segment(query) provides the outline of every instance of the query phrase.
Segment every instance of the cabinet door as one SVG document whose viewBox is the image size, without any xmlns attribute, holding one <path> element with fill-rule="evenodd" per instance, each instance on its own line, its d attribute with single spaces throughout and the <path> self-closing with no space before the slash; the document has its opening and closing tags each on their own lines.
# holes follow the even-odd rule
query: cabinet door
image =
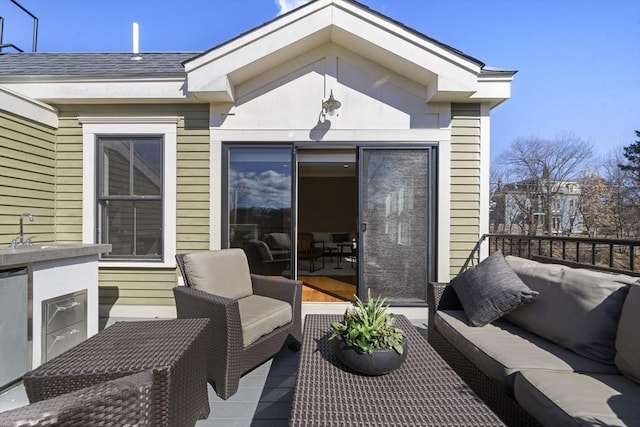
<svg viewBox="0 0 640 427">
<path fill-rule="evenodd" d="M 28 306 L 27 298 L 28 290 L 28 278 L 26 269 L 16 269 L 0 271 L 0 387 L 20 378 L 27 370 L 28 318 L 27 320 Z"/>
</svg>

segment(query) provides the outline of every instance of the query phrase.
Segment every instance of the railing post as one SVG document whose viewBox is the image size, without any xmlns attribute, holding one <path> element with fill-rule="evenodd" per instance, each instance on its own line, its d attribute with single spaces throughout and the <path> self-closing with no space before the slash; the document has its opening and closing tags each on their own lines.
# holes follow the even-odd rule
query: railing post
<svg viewBox="0 0 640 427">
<path fill-rule="evenodd" d="M 580 262 L 580 242 L 576 242 L 576 261 L 577 263 Z"/>
<path fill-rule="evenodd" d="M 566 242 L 564 239 L 562 242 L 562 259 L 565 260 L 566 260 Z"/>
<path fill-rule="evenodd" d="M 613 253 L 614 251 L 614 246 L 615 245 L 611 244 L 609 246 L 609 267 L 613 267 L 614 259 Z"/>
<path fill-rule="evenodd" d="M 635 253 L 635 247 L 634 245 L 630 245 L 630 269 L 631 271 L 635 271 L 635 256 L 634 251 Z"/>
<path fill-rule="evenodd" d="M 596 265 L 596 244 L 594 243 L 592 243 L 592 252 L 591 263 L 592 265 Z"/>
</svg>

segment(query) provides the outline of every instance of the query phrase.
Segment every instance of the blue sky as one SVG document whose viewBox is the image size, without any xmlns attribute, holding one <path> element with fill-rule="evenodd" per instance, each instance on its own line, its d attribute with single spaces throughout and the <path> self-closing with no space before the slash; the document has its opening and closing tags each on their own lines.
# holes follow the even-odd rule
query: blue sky
<svg viewBox="0 0 640 427">
<path fill-rule="evenodd" d="M 568 131 L 593 145 L 600 156 L 635 140 L 634 130 L 640 130 L 640 0 L 361 0 L 363 4 L 425 34 L 478 59 L 489 66 L 518 70 L 512 88 L 512 99 L 494 109 L 492 115 L 492 157 L 498 156 L 515 138 L 532 136 L 550 138 Z M 130 52 L 131 46 L 132 21 L 140 24 L 140 51 L 204 51 L 276 17 L 283 9 L 301 2 L 294 0 L 17 0 L 20 4 L 39 18 L 38 52 Z M 32 20 L 8 0 L 0 0 L 0 15 L 5 19 L 3 42 L 15 44 L 25 50 L 31 50 Z"/>
</svg>

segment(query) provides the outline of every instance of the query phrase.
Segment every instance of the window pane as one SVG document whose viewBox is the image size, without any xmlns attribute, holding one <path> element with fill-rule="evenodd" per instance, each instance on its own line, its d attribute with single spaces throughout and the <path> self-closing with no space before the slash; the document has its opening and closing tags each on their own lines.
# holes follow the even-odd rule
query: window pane
<svg viewBox="0 0 640 427">
<path fill-rule="evenodd" d="M 137 201 L 136 206 L 136 255 L 143 256 L 152 256 L 160 257 L 162 249 L 162 201 Z"/>
<path fill-rule="evenodd" d="M 136 195 L 160 195 L 162 187 L 162 144 L 160 140 L 156 138 L 155 140 L 136 140 L 133 145 L 134 167 L 134 186 L 133 193 Z"/>
<path fill-rule="evenodd" d="M 113 195 L 130 195 L 130 179 L 129 175 L 130 167 L 130 145 L 127 141 L 115 140 L 103 140 L 103 156 L 102 161 L 103 185 L 100 193 L 102 196 Z"/>
<path fill-rule="evenodd" d="M 101 209 L 103 229 L 101 243 L 112 243 L 112 252 L 106 257 L 129 257 L 136 256 L 155 259 L 161 257 L 162 245 L 162 201 L 115 201 L 111 200 L 101 203 Z"/>
<path fill-rule="evenodd" d="M 109 255 L 111 257 L 116 256 L 132 256 L 134 248 L 134 228 L 133 201 L 110 201 L 102 203 L 102 224 L 103 228 L 101 233 L 102 239 L 102 243 L 110 243 L 112 246 L 112 250 Z"/>
</svg>

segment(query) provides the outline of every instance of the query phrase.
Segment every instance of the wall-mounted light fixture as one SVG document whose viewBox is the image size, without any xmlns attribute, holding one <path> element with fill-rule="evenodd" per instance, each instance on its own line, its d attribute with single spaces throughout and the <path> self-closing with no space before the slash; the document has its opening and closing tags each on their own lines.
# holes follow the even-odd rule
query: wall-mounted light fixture
<svg viewBox="0 0 640 427">
<path fill-rule="evenodd" d="M 324 114 L 329 116 L 333 116 L 336 114 L 336 110 L 340 108 L 341 107 L 341 103 L 337 100 L 334 97 L 332 91 L 331 91 L 328 99 L 322 103 L 323 113 Z"/>
</svg>

